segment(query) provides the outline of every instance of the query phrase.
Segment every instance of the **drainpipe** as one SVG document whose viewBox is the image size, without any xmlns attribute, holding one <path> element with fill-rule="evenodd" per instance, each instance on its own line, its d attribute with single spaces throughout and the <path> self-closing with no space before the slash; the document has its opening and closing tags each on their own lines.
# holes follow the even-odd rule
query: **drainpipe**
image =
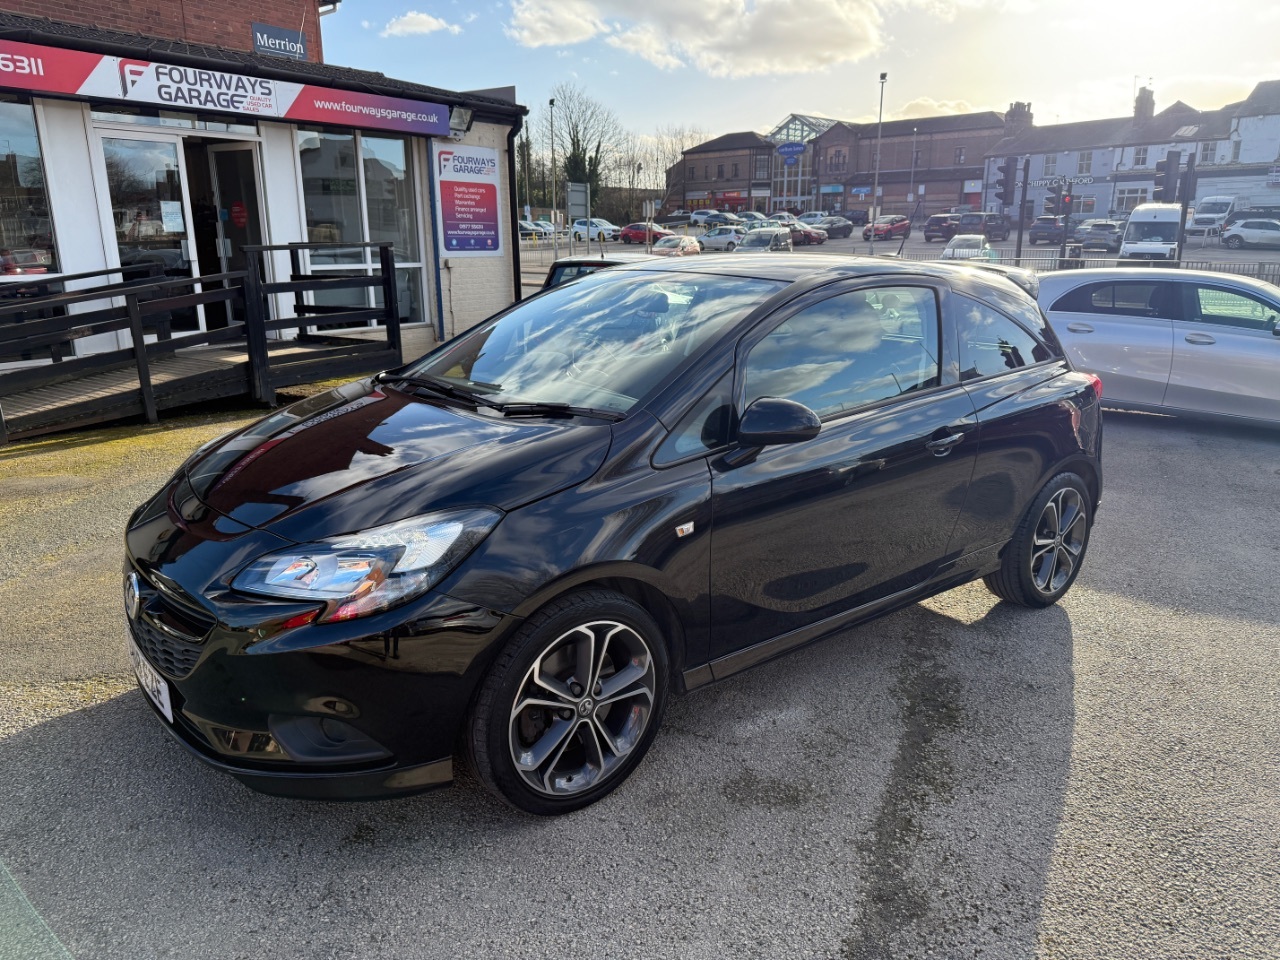
<svg viewBox="0 0 1280 960">
<path fill-rule="evenodd" d="M 443 343 L 445 339 L 442 286 L 440 236 L 438 232 L 443 222 L 443 217 L 438 215 L 439 194 L 437 186 L 436 167 L 435 138 L 429 138 L 428 165 L 429 194 L 431 199 L 433 249 L 432 254 L 432 267 L 434 278 L 438 342 Z"/>
<path fill-rule="evenodd" d="M 509 192 L 510 202 L 510 212 L 514 273 L 514 296 L 516 303 L 522 299 L 522 282 L 520 248 L 519 211 L 517 192 L 517 172 L 515 160 L 515 142 L 523 124 L 522 118 L 518 118 L 510 128 L 507 138 Z"/>
</svg>

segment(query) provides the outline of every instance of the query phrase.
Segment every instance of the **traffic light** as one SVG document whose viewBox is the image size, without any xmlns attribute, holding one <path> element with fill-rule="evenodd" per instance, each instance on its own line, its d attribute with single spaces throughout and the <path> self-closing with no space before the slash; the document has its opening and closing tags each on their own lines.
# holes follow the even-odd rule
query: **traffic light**
<svg viewBox="0 0 1280 960">
<path fill-rule="evenodd" d="M 1003 164 L 998 167 L 999 177 L 996 184 L 996 197 L 1003 204 L 1011 204 L 1015 199 L 1017 157 L 1008 157 Z"/>
<path fill-rule="evenodd" d="M 1166 159 L 1156 163 L 1156 173 L 1152 198 L 1153 202 L 1175 202 L 1177 198 L 1177 190 L 1181 160 L 1181 151 L 1171 151 L 1167 153 Z"/>
<path fill-rule="evenodd" d="M 1048 188 L 1049 195 L 1045 198 L 1045 213 L 1055 215 L 1059 213 L 1062 194 L 1062 186 L 1055 184 Z"/>
<path fill-rule="evenodd" d="M 1063 195 L 1061 198 L 1061 213 L 1069 217 L 1072 213 L 1073 199 L 1070 195 Z"/>
</svg>

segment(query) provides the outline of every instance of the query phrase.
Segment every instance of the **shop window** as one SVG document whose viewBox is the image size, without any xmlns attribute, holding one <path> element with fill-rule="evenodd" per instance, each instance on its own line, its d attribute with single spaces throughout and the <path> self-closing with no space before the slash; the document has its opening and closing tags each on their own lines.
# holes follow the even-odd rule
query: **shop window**
<svg viewBox="0 0 1280 960">
<path fill-rule="evenodd" d="M 317 243 L 354 244 L 309 251 L 310 264 L 313 271 L 369 276 L 380 275 L 378 250 L 354 245 L 390 241 L 396 268 L 396 285 L 402 322 L 422 322 L 422 271 L 424 266 L 417 213 L 418 206 L 410 138 L 343 130 L 299 128 L 297 138 L 306 217 L 307 241 Z M 357 307 L 381 304 L 381 288 L 334 291 L 335 305 Z"/>
<path fill-rule="evenodd" d="M 14 96 L 0 95 L 0 235 L 0 270 L 6 274 L 55 272 L 59 270 L 53 226 L 50 213 L 42 154 L 32 106 L 28 101 Z"/>
<path fill-rule="evenodd" d="M 1096 210 L 1096 197 L 1092 196 L 1084 196 L 1078 198 L 1076 204 L 1076 212 L 1080 214 L 1093 214 Z"/>
</svg>

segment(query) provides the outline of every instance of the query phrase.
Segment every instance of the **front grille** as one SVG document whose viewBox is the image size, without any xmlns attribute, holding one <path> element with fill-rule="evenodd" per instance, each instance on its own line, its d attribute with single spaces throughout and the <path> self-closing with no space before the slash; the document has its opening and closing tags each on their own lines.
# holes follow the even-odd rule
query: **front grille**
<svg viewBox="0 0 1280 960">
<path fill-rule="evenodd" d="M 150 662 L 162 673 L 173 679 L 182 679 L 194 669 L 203 648 L 200 644 L 181 640 L 160 628 L 144 613 L 130 623 L 132 634 L 139 647 Z"/>
<path fill-rule="evenodd" d="M 192 671 L 199 659 L 205 641 L 217 620 L 206 611 L 197 607 L 175 584 L 146 578 L 140 576 L 140 606 L 137 616 L 129 622 L 132 635 L 147 658 L 161 672 L 173 679 L 181 679 Z"/>
</svg>

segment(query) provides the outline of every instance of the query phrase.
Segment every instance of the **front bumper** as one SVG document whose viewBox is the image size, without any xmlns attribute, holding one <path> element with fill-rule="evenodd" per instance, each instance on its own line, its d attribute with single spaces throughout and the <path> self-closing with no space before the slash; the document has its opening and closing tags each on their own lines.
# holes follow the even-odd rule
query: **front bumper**
<svg viewBox="0 0 1280 960">
<path fill-rule="evenodd" d="M 131 558 L 125 569 L 142 579 L 144 598 L 129 609 L 128 624 L 133 643 L 167 686 L 172 722 L 147 698 L 166 729 L 196 757 L 257 790 L 283 796 L 319 799 L 367 799 L 413 793 L 450 783 L 453 751 L 468 712 L 474 688 L 515 619 L 441 594 L 430 594 L 402 607 L 360 620 L 277 629 L 295 607 L 231 596 L 196 597 L 171 578 Z"/>
</svg>

